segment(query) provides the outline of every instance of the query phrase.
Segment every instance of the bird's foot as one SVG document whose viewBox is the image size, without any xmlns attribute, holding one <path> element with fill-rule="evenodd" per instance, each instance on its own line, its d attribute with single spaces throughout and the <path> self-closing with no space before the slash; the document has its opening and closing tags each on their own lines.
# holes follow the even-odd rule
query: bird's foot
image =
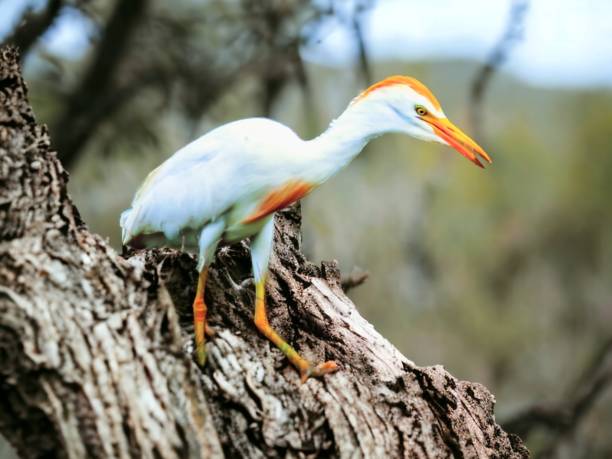
<svg viewBox="0 0 612 459">
<path fill-rule="evenodd" d="M 197 346 L 195 350 L 194 351 L 194 358 L 196 362 L 197 365 L 201 368 L 203 368 L 205 364 L 207 356 L 205 345 L 204 344 L 201 346 Z"/>
<path fill-rule="evenodd" d="M 210 337 L 214 337 L 216 334 L 217 333 L 215 328 L 211 327 L 207 324 L 205 326 L 205 332 L 206 336 Z"/>
<path fill-rule="evenodd" d="M 230 284 L 233 290 L 240 292 L 245 289 L 245 288 L 250 287 L 254 284 L 254 279 L 251 277 L 245 279 L 239 283 L 236 282 L 232 277 L 229 272 L 225 272 L 225 276 L 227 280 Z"/>
<path fill-rule="evenodd" d="M 329 373 L 335 372 L 338 368 L 337 364 L 333 361 L 329 361 L 314 365 L 310 364 L 305 370 L 300 370 L 301 376 L 301 382 L 305 383 L 309 377 L 319 377 Z"/>
</svg>

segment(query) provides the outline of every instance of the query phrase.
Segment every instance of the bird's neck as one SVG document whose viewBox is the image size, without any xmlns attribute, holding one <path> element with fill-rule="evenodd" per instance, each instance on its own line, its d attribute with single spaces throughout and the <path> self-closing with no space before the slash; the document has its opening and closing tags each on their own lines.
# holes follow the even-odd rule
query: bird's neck
<svg viewBox="0 0 612 459">
<path fill-rule="evenodd" d="M 328 129 L 319 136 L 306 142 L 309 152 L 308 156 L 312 171 L 311 182 L 322 183 L 339 171 L 358 155 L 370 140 L 384 133 L 372 115 L 360 102 L 348 106 L 346 110 L 336 119 L 332 121 Z"/>
</svg>

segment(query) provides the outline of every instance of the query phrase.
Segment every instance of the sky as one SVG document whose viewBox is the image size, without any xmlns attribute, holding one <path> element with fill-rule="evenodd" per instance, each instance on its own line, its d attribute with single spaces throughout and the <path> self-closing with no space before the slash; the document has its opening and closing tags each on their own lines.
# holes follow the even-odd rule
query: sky
<svg viewBox="0 0 612 459">
<path fill-rule="evenodd" d="M 612 0 L 531 0 L 527 12 L 523 37 L 516 45 L 503 69 L 531 85 L 571 87 L 612 86 Z M 504 32 L 512 0 L 378 0 L 375 7 L 362 20 L 367 51 L 371 59 L 397 58 L 406 60 L 462 58 L 484 61 Z M 350 30 L 335 20 L 322 27 L 315 41 L 303 49 L 303 55 L 308 60 L 332 66 L 350 66 L 357 55 Z M 94 27 L 74 10 L 67 10 L 42 39 L 47 49 L 64 57 L 78 57 L 87 48 Z M 4 36 L 20 16 L 26 0 L 0 0 L 0 37 Z M 34 0 L 38 5 L 43 5 L 46 0 Z M 353 0 L 346 0 L 349 9 Z"/>
<path fill-rule="evenodd" d="M 522 40 L 517 43 L 503 69 L 534 85 L 553 86 L 612 86 L 612 0 L 530 0 Z M 485 60 L 504 32 L 512 0 L 380 0 L 370 15 L 364 19 L 363 26 L 367 50 L 373 58 L 434 59 L 461 58 Z M 326 63 L 345 64 L 357 56 L 350 33 L 346 28 L 331 27 L 322 33 L 321 41 L 305 52 L 310 59 Z"/>
</svg>

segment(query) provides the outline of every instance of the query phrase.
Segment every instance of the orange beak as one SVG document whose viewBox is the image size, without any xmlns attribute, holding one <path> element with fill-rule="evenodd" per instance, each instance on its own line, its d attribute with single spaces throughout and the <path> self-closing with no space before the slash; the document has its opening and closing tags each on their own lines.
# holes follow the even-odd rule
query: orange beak
<svg viewBox="0 0 612 459">
<path fill-rule="evenodd" d="M 492 164 L 492 160 L 488 154 L 473 140 L 446 118 L 441 119 L 430 117 L 423 117 L 422 119 L 431 125 L 438 136 L 465 157 L 481 168 L 485 168 L 479 159 L 483 159 Z"/>
</svg>

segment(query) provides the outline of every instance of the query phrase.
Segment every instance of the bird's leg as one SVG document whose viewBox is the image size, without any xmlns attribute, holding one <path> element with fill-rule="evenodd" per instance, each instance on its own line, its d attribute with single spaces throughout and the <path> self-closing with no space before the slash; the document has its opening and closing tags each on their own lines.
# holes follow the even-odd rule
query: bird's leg
<svg viewBox="0 0 612 459">
<path fill-rule="evenodd" d="M 338 367 L 334 361 L 329 361 L 316 365 L 311 364 L 308 360 L 304 359 L 295 349 L 279 336 L 269 323 L 267 316 L 265 301 L 265 277 L 256 283 L 256 298 L 254 318 L 255 323 L 259 331 L 271 341 L 289 360 L 300 372 L 302 383 L 312 376 L 317 377 L 335 371 Z"/>
<path fill-rule="evenodd" d="M 208 274 L 208 267 L 205 267 L 199 274 L 195 298 L 193 304 L 194 327 L 195 343 L 195 355 L 196 361 L 199 366 L 204 366 L 206 360 L 205 337 L 207 327 L 206 320 L 207 309 L 204 296 L 205 290 L 205 286 Z"/>
<path fill-rule="evenodd" d="M 212 222 L 205 226 L 200 234 L 198 243 L 199 247 L 199 251 L 197 268 L 199 275 L 197 288 L 193 306 L 195 345 L 195 358 L 198 365 L 202 367 L 205 363 L 206 358 L 205 339 L 205 334 L 212 335 L 211 330 L 207 328 L 206 320 L 205 287 L 208 274 L 208 267 L 213 261 L 217 245 L 225 227 L 225 222 L 222 218 Z"/>
<path fill-rule="evenodd" d="M 270 325 L 267 317 L 265 301 L 265 283 L 267 275 L 267 271 L 272 245 L 274 227 L 273 216 L 270 216 L 261 231 L 253 241 L 251 247 L 251 252 L 254 276 L 256 285 L 256 296 L 254 318 L 255 324 L 259 331 L 271 341 L 289 360 L 299 371 L 303 383 L 311 376 L 320 376 L 335 371 L 337 367 L 336 363 L 332 361 L 325 362 L 317 365 L 313 365 L 307 360 L 300 356 L 298 352 L 284 340 L 277 333 Z"/>
</svg>

